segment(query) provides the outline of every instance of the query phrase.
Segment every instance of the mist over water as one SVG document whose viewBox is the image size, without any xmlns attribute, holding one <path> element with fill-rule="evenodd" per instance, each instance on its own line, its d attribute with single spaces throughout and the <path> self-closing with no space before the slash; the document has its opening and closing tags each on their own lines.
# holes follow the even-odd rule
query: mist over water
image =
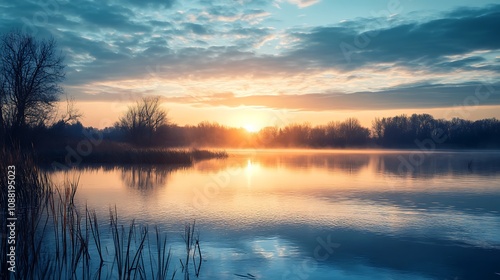
<svg viewBox="0 0 500 280">
<path fill-rule="evenodd" d="M 117 166 L 89 167 L 65 173 L 59 172 L 53 174 L 53 180 L 58 181 L 79 176 L 80 183 L 75 202 L 78 207 L 95 209 L 102 223 L 108 223 L 109 209 L 116 206 L 119 218 L 125 221 L 135 219 L 139 223 L 158 226 L 169 234 L 174 250 L 183 243 L 180 236 L 184 224 L 196 220 L 204 260 L 200 279 L 262 279 L 500 279 L 500 245 L 500 152 L 446 152 L 427 153 L 400 151 L 275 150 L 232 150 L 230 158 L 202 161 L 190 166 Z"/>
</svg>

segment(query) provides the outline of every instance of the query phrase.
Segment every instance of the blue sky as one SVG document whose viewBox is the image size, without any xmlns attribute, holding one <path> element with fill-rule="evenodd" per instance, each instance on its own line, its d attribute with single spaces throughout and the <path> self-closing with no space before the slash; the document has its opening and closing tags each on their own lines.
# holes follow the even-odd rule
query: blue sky
<svg viewBox="0 0 500 280">
<path fill-rule="evenodd" d="M 451 117 L 443 111 L 467 105 L 478 90 L 488 90 L 487 98 L 477 99 L 470 114 L 452 115 L 465 118 L 498 117 L 500 57 L 500 5 L 493 1 L 444 1 L 388 0 L 384 1 L 352 0 L 212 0 L 154 0 L 98 1 L 80 0 L 8 1 L 0 0 L 0 32 L 4 33 L 16 27 L 39 38 L 54 37 L 66 58 L 67 76 L 64 85 L 66 93 L 80 102 L 88 124 L 102 127 L 102 119 L 113 119 L 127 107 L 110 103 L 126 104 L 143 95 L 161 95 L 173 121 L 180 123 L 195 123 L 203 120 L 216 121 L 231 125 L 253 122 L 257 126 L 274 125 L 267 120 L 278 110 L 285 112 L 292 121 L 304 120 L 316 123 L 322 120 L 354 116 L 368 116 L 399 113 L 430 112 L 442 117 Z"/>
</svg>

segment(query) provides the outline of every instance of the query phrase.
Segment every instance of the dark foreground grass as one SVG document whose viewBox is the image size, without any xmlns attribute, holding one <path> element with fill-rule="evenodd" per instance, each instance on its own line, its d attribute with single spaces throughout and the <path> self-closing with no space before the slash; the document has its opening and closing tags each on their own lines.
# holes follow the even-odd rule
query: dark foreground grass
<svg viewBox="0 0 500 280">
<path fill-rule="evenodd" d="M 216 158 L 225 158 L 229 155 L 224 151 L 216 151 L 196 149 L 177 149 L 155 148 L 138 148 L 123 143 L 107 142 L 103 142 L 95 146 L 88 146 L 83 149 L 83 146 L 71 145 L 61 148 L 47 150 L 41 149 L 37 152 L 37 162 L 44 164 L 51 164 L 55 162 L 68 166 L 72 166 L 82 164 L 191 164 L 195 161 Z"/>
<path fill-rule="evenodd" d="M 7 192 L 8 182 L 0 179 L 0 221 L 1 225 L 0 250 L 0 279 L 174 279 L 178 278 L 189 279 L 190 273 L 199 276 L 202 261 L 199 238 L 194 236 L 194 224 L 186 224 L 184 238 L 186 246 L 185 255 L 177 257 L 180 262 L 180 267 L 174 267 L 172 254 L 165 235 L 156 226 L 151 234 L 147 225 L 139 225 L 133 220 L 127 226 L 120 223 L 116 209 L 110 209 L 109 226 L 104 227 L 99 222 L 95 211 L 87 209 L 79 210 L 74 202 L 78 186 L 78 177 L 59 186 L 52 184 L 46 173 L 40 170 L 35 163 L 32 156 L 17 152 L 8 152 L 0 149 L 0 170 L 5 173 L 10 165 L 15 165 L 15 216 L 16 220 L 15 237 L 15 244 L 8 244 L 10 232 L 7 227 L 7 218 L 11 217 L 7 209 L 9 196 Z M 11 245 L 15 245 L 15 273 L 9 271 L 9 254 Z M 104 237 L 113 242 L 104 242 Z"/>
</svg>

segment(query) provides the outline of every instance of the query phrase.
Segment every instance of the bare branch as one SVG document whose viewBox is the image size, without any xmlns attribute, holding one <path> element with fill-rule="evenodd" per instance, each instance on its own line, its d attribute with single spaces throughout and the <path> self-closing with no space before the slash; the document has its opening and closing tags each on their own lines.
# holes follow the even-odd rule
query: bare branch
<svg viewBox="0 0 500 280">
<path fill-rule="evenodd" d="M 37 40 L 18 31 L 13 31 L 3 36 L 0 40 L 0 110 L 2 127 L 9 127 L 15 130 L 27 126 L 44 124 L 55 110 L 54 105 L 63 91 L 59 84 L 64 78 L 65 74 L 64 70 L 63 57 L 56 52 L 56 44 L 54 40 Z"/>
<path fill-rule="evenodd" d="M 138 144 L 148 144 L 160 126 L 168 123 L 167 112 L 160 107 L 160 97 L 145 97 L 129 108 L 125 115 L 120 118 L 119 122 L 119 126 L 127 132 L 132 141 Z"/>
</svg>

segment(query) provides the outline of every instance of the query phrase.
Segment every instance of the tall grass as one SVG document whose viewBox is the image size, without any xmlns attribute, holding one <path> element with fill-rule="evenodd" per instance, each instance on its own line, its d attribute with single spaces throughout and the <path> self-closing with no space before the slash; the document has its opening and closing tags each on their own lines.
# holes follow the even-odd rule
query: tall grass
<svg viewBox="0 0 500 280">
<path fill-rule="evenodd" d="M 128 145 L 111 142 L 104 142 L 96 146 L 93 146 L 91 151 L 85 155 L 78 155 L 78 159 L 84 164 L 191 164 L 195 161 L 216 158 L 224 158 L 229 155 L 224 151 L 217 151 L 194 149 L 176 149 L 154 148 L 139 148 Z M 58 162 L 64 164 L 68 160 L 75 161 L 76 153 L 69 153 L 67 148 L 62 149 L 39 150 L 37 158 L 40 163 L 50 164 L 53 162 Z M 68 150 L 77 151 L 76 146 Z"/>
<path fill-rule="evenodd" d="M 185 242 L 186 248 L 186 255 L 185 262 L 182 262 L 182 259 L 180 260 L 184 274 L 186 280 L 189 279 L 189 267 L 190 257 L 193 261 L 193 269 L 197 278 L 201 268 L 202 259 L 201 250 L 199 244 L 199 236 L 195 237 L 194 234 L 195 224 L 193 221 L 193 225 L 189 224 L 185 225 L 185 232 L 183 237 Z M 197 262 L 198 259 L 198 264 Z"/>
<path fill-rule="evenodd" d="M 39 231 L 45 232 L 48 220 L 44 218 L 43 212 L 46 208 L 47 203 L 49 199 L 50 189 L 49 180 L 45 173 L 40 173 L 31 156 L 17 151 L 8 151 L 3 148 L 0 152 L 0 173 L 2 178 L 0 181 L 0 203 L 1 207 L 0 214 L 1 231 L 0 256 L 0 279 L 9 279 L 7 259 L 7 255 L 10 245 L 7 244 L 8 233 L 7 230 L 7 214 L 8 196 L 7 191 L 8 187 L 6 178 L 7 174 L 8 166 L 15 165 L 15 179 L 16 219 L 16 277 L 19 279 L 32 279 L 37 275 L 43 275 L 43 271 L 49 268 L 48 267 L 42 256 L 42 240 L 37 233 Z"/>
<path fill-rule="evenodd" d="M 172 252 L 168 244 L 166 236 L 156 226 L 154 234 L 150 234 L 147 225 L 139 225 L 133 220 L 126 227 L 120 223 L 116 209 L 110 209 L 109 226 L 109 233 L 100 225 L 96 212 L 87 208 L 81 210 L 74 204 L 78 186 L 78 178 L 68 180 L 59 186 L 54 185 L 49 179 L 46 173 L 38 169 L 31 155 L 16 151 L 0 150 L 0 172 L 6 172 L 8 165 L 14 164 L 16 168 L 16 273 L 8 272 L 7 255 L 9 249 L 7 242 L 8 234 L 6 225 L 7 221 L 7 186 L 5 180 L 0 180 L 1 195 L 0 200 L 1 241 L 0 246 L 0 279 L 151 279 L 175 279 L 177 270 L 172 263 Z M 201 266 L 201 251 L 199 245 L 199 238 L 194 238 L 194 223 L 186 226 L 190 230 L 185 232 L 186 256 L 179 259 L 181 263 L 183 279 L 189 279 L 190 270 L 198 277 Z M 195 255 L 199 257 L 192 268 L 188 268 L 189 258 L 195 260 Z"/>
</svg>

